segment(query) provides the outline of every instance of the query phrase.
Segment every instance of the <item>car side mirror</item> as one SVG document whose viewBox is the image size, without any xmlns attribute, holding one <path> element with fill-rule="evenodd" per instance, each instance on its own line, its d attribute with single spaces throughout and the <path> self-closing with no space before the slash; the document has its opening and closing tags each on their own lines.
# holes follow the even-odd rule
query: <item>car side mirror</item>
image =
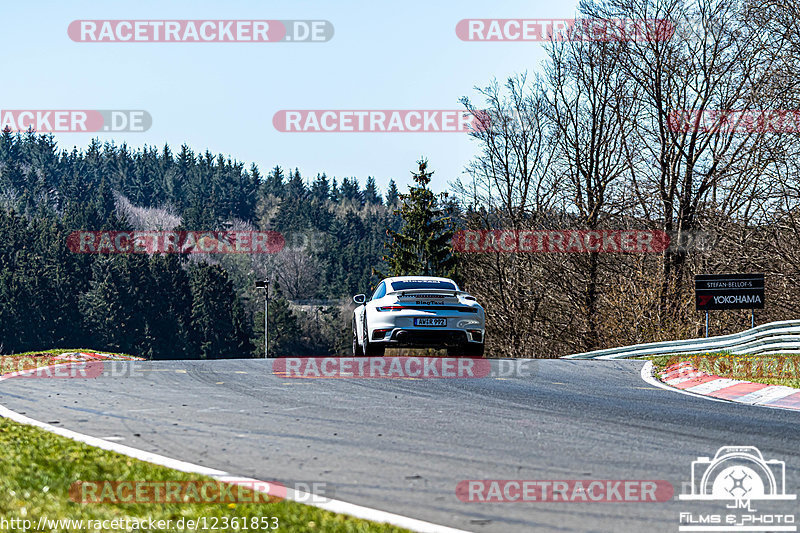
<svg viewBox="0 0 800 533">
<path fill-rule="evenodd" d="M 353 301 L 358 304 L 364 304 L 366 300 L 366 295 L 364 294 L 358 294 L 353 297 Z"/>
</svg>

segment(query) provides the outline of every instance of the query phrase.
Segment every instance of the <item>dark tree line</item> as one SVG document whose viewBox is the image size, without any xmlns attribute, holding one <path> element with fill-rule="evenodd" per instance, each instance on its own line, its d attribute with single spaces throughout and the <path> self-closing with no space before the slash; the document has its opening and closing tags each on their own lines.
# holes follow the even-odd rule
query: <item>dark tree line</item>
<svg viewBox="0 0 800 533">
<path fill-rule="evenodd" d="M 157 358 L 200 358 L 247 357 L 263 353 L 263 299 L 252 287 L 254 279 L 273 276 L 271 335 L 274 354 L 331 353 L 339 342 L 335 335 L 320 334 L 320 327 L 337 331 L 339 318 L 333 310 L 316 312 L 311 320 L 293 309 L 286 298 L 337 300 L 375 283 L 373 270 L 381 261 L 386 228 L 394 225 L 392 210 L 400 195 L 392 181 L 384 199 L 370 177 L 363 188 L 355 178 L 334 179 L 322 174 L 308 181 L 296 170 L 288 172 L 277 166 L 263 177 L 258 168 L 209 152 L 197 154 L 184 145 L 175 154 L 169 147 L 136 149 L 93 141 L 85 150 L 60 151 L 51 135 L 0 133 L 0 354 L 56 347 L 92 347 Z M 105 255 L 75 254 L 67 248 L 67 236 L 74 230 L 223 230 L 227 229 L 274 230 L 286 235 L 286 248 L 275 256 L 246 258 L 210 256 L 121 254 Z M 294 260 L 300 268 L 289 268 Z"/>
</svg>

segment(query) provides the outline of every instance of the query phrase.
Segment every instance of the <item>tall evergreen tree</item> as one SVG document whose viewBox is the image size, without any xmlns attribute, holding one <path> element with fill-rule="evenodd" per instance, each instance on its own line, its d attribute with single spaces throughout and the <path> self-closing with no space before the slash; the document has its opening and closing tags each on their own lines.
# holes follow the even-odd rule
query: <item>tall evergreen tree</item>
<svg viewBox="0 0 800 533">
<path fill-rule="evenodd" d="M 400 197 L 398 189 L 394 180 L 391 179 L 388 186 L 385 201 L 387 207 L 392 208 L 396 207 Z"/>
<path fill-rule="evenodd" d="M 195 351 L 202 358 L 224 358 L 247 357 L 253 346 L 247 346 L 248 341 L 243 340 L 252 338 L 248 326 L 243 319 L 241 308 L 236 305 L 237 295 L 225 270 L 218 266 L 202 263 L 193 268 L 190 282 L 192 295 L 191 326 L 189 340 Z"/>
<path fill-rule="evenodd" d="M 302 231 L 308 227 L 312 218 L 309 200 L 309 192 L 305 185 L 298 169 L 294 171 L 284 188 L 284 197 L 274 221 L 275 226 L 277 230 L 286 233 Z"/>
<path fill-rule="evenodd" d="M 382 199 L 378 192 L 375 180 L 372 176 L 367 178 L 365 187 L 362 195 L 364 199 L 365 204 L 370 205 L 378 205 L 382 204 Z"/>
<path fill-rule="evenodd" d="M 339 191 L 341 201 L 345 202 L 349 201 L 359 206 L 363 204 L 364 199 L 358 182 L 355 177 L 351 178 L 346 177 L 342 181 Z"/>
<path fill-rule="evenodd" d="M 153 281 L 152 293 L 155 297 L 148 317 L 149 329 L 153 339 L 153 357 L 160 359 L 179 359 L 193 357 L 189 350 L 188 336 L 191 323 L 192 296 L 188 274 L 181 263 L 181 257 L 174 254 L 152 255 L 149 262 L 150 274 Z"/>
<path fill-rule="evenodd" d="M 284 192 L 284 174 L 283 169 L 277 165 L 269 172 L 264 182 L 263 193 L 265 195 L 283 196 Z"/>
<path fill-rule="evenodd" d="M 311 198 L 321 203 L 327 202 L 330 198 L 330 184 L 325 172 L 321 175 L 318 174 L 311 187 Z"/>
<path fill-rule="evenodd" d="M 341 199 L 340 191 L 338 185 L 337 180 L 334 176 L 331 183 L 331 191 L 330 196 L 331 200 L 335 203 L 339 203 Z"/>
<path fill-rule="evenodd" d="M 412 177 L 417 186 L 410 187 L 408 195 L 401 195 L 402 204 L 399 213 L 402 220 L 402 226 L 399 231 L 387 230 L 390 240 L 388 246 L 389 253 L 384 259 L 388 265 L 389 275 L 425 275 L 451 277 L 455 274 L 456 259 L 452 251 L 452 244 L 453 233 L 450 219 L 439 205 L 444 200 L 434 194 L 428 187 L 433 173 L 427 170 L 427 160 L 423 158 L 418 161 L 418 173 L 412 172 Z"/>
<path fill-rule="evenodd" d="M 93 343 L 101 349 L 127 351 L 131 340 L 141 341 L 134 330 L 135 311 L 130 293 L 131 287 L 131 280 L 128 262 L 121 257 L 99 256 L 92 266 L 92 278 L 89 289 L 81 298 L 81 309 L 86 321 L 92 332 Z"/>
</svg>

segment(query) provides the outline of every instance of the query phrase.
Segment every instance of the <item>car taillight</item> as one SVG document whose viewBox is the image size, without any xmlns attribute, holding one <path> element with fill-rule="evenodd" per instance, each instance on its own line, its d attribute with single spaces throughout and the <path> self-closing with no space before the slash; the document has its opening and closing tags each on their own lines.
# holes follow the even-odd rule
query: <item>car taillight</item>
<svg viewBox="0 0 800 533">
<path fill-rule="evenodd" d="M 384 306 L 382 307 L 378 307 L 377 310 L 383 312 L 392 311 L 396 311 L 401 310 L 406 308 L 403 306 Z"/>
<path fill-rule="evenodd" d="M 372 336 L 372 340 L 376 340 L 383 339 L 385 336 L 387 332 L 391 331 L 391 329 L 376 329 L 378 330 L 374 330 Z"/>
</svg>

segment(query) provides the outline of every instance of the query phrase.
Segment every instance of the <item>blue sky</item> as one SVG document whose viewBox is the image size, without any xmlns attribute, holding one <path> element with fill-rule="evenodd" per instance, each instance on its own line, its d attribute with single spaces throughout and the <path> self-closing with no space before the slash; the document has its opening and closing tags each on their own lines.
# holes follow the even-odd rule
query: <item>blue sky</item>
<svg viewBox="0 0 800 533">
<path fill-rule="evenodd" d="M 357 1 L 162 1 L 94 1 L 4 3 L 0 26 L 5 43 L 3 83 L 0 87 L 0 109 L 146 109 L 153 117 L 153 126 L 144 133 L 56 133 L 60 148 L 85 147 L 92 137 L 133 146 L 170 144 L 175 150 L 184 142 L 196 151 L 211 150 L 260 167 L 263 173 L 276 164 L 298 169 L 308 179 L 323 171 L 331 178 L 374 176 L 382 191 L 392 177 L 404 191 L 417 158 L 425 154 L 435 172 L 432 187 L 440 191 L 461 174 L 478 147 L 465 133 L 280 133 L 271 126 L 274 112 L 284 109 L 460 109 L 460 96 L 476 97 L 473 87 L 523 71 L 538 72 L 545 55 L 542 44 L 534 42 L 463 42 L 454 33 L 457 21 L 468 18 L 573 18 L 577 2 L 511 1 L 408 1 L 400 3 Z M 334 25 L 336 35 L 327 43 L 79 43 L 69 40 L 66 27 L 75 19 L 269 19 L 326 19 Z"/>
</svg>

